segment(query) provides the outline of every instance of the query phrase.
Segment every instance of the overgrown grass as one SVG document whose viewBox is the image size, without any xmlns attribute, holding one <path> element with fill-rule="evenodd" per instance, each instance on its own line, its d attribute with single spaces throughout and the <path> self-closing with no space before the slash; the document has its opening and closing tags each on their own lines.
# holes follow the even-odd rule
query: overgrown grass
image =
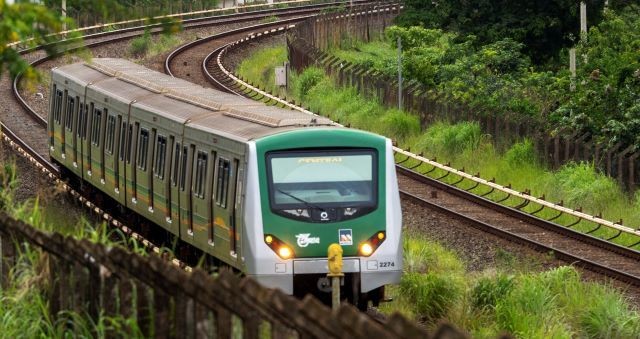
<svg viewBox="0 0 640 339">
<path fill-rule="evenodd" d="M 493 269 L 478 273 L 467 272 L 462 262 L 455 253 L 445 249 L 439 244 L 409 232 L 404 239 L 405 273 L 399 286 L 388 288 L 388 294 L 394 298 L 394 302 L 381 305 L 380 310 L 385 313 L 399 312 L 430 327 L 436 325 L 439 320 L 446 319 L 453 322 L 471 332 L 474 338 L 494 338 L 501 333 L 508 332 L 520 338 L 566 338 L 577 337 L 600 338 L 633 338 L 640 329 L 640 318 L 637 310 L 632 307 L 622 295 L 609 285 L 583 281 L 579 272 L 571 266 L 562 266 L 548 271 L 539 266 L 535 272 L 521 271 L 522 259 L 517 259 L 503 269 Z"/>
</svg>

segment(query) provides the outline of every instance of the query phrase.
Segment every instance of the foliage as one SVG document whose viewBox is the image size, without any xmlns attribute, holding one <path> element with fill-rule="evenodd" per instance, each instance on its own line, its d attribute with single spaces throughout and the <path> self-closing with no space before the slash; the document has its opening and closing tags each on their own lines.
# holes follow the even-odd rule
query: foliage
<svg viewBox="0 0 640 339">
<path fill-rule="evenodd" d="M 481 114 L 498 114 L 515 113 L 528 116 L 539 117 L 546 115 L 555 103 L 552 94 L 561 89 L 561 82 L 550 72 L 537 72 L 533 70 L 528 57 L 522 53 L 523 45 L 511 39 L 507 38 L 481 46 L 476 46 L 474 36 L 464 37 L 437 29 L 427 29 L 420 27 L 411 27 L 407 28 L 392 26 L 385 31 L 386 44 L 378 42 L 361 45 L 347 51 L 333 51 L 336 55 L 350 62 L 373 69 L 389 77 L 395 77 L 397 73 L 395 46 L 397 37 L 401 37 L 403 49 L 402 58 L 403 75 L 408 79 L 415 80 L 432 89 L 434 94 L 448 101 L 452 101 L 465 105 Z"/>
<path fill-rule="evenodd" d="M 529 139 L 525 139 L 524 141 L 515 143 L 505 152 L 504 156 L 504 160 L 511 168 L 519 166 L 525 166 L 529 165 L 536 164 L 537 158 L 533 142 Z"/>
<path fill-rule="evenodd" d="M 562 99 L 563 104 L 554 113 L 552 118 L 563 126 L 567 126 L 576 131 L 595 135 L 599 141 L 605 141 L 611 146 L 620 143 L 625 147 L 630 144 L 640 148 L 640 60 L 638 53 L 640 46 L 640 17 L 632 11 L 617 13 L 613 11 L 606 11 L 604 22 L 590 30 L 588 40 L 580 43 L 578 47 L 579 66 L 575 83 L 575 91 Z"/>
<path fill-rule="evenodd" d="M 480 278 L 476 283 L 471 293 L 472 302 L 473 306 L 479 309 L 491 309 L 495 307 L 498 301 L 506 297 L 509 292 L 513 289 L 514 281 L 514 277 L 507 275 L 501 274 L 493 278 L 487 277 Z"/>
<path fill-rule="evenodd" d="M 324 77 L 324 71 L 319 68 L 312 67 L 304 70 L 300 75 L 298 79 L 298 92 L 297 94 L 299 97 L 304 99 L 311 89 L 313 87 L 321 81 Z"/>
<path fill-rule="evenodd" d="M 553 194 L 560 191 L 566 202 L 574 206 L 588 206 L 592 209 L 599 212 L 606 208 L 615 198 L 621 194 L 619 187 L 613 179 L 597 172 L 593 165 L 585 163 L 568 163 L 555 173 L 547 188 L 548 192 Z"/>
<path fill-rule="evenodd" d="M 482 135 L 480 127 L 477 122 L 464 122 L 452 125 L 441 122 L 437 122 L 428 129 L 421 137 L 417 145 L 417 149 L 421 151 L 425 151 L 429 154 L 444 154 L 450 156 L 461 153 L 465 150 L 475 150 L 479 145 Z"/>
<path fill-rule="evenodd" d="M 404 26 L 411 26 L 418 25 L 429 28 L 440 28 L 465 35 L 473 35 L 477 38 L 476 43 L 480 45 L 499 41 L 508 38 L 512 39 L 524 45 L 526 53 L 538 64 L 556 56 L 561 49 L 572 44 L 574 36 L 578 36 L 579 24 L 579 2 L 572 0 L 541 0 L 537 1 L 479 0 L 471 2 L 462 0 L 435 1 L 427 0 L 407 0 L 405 3 L 406 9 L 396 21 Z M 588 12 L 589 25 L 595 25 L 600 21 L 604 0 L 586 0 Z"/>
<path fill-rule="evenodd" d="M 38 76 L 34 69 L 29 67 L 27 62 L 21 58 L 18 50 L 7 45 L 22 41 L 29 47 L 34 47 L 42 44 L 48 54 L 56 54 L 62 46 L 54 44 L 59 41 L 60 37 L 50 33 L 56 33 L 61 32 L 65 24 L 71 27 L 72 23 L 70 19 L 64 19 L 60 16 L 49 11 L 47 7 L 41 5 L 30 3 L 26 3 L 6 4 L 4 0 L 0 0 L 0 76 L 7 70 L 12 78 L 23 72 L 28 79 L 36 80 Z"/>
<path fill-rule="evenodd" d="M 462 290 L 461 285 L 449 276 L 445 274 L 437 274 L 431 273 L 423 274 L 410 272 L 404 274 L 400 284 L 400 292 L 415 297 L 416 310 L 419 315 L 426 320 L 433 321 L 442 318 L 452 306 L 460 297 Z"/>
<path fill-rule="evenodd" d="M 145 32 L 143 35 L 133 39 L 130 44 L 129 51 L 131 55 L 136 57 L 140 57 L 146 54 L 151 44 L 151 37 L 149 32 Z"/>
</svg>

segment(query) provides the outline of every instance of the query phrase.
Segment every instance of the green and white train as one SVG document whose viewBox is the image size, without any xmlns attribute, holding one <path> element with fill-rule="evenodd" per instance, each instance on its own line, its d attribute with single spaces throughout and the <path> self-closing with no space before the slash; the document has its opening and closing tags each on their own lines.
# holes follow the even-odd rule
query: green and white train
<svg viewBox="0 0 640 339">
<path fill-rule="evenodd" d="M 327 251 L 329 244 L 338 243 L 343 247 L 344 297 L 362 307 L 370 300 L 377 304 L 383 296 L 385 285 L 399 282 L 402 270 L 401 212 L 391 140 L 374 134 L 337 126 L 327 119 L 265 105 L 248 99 L 206 88 L 148 69 L 126 60 L 105 58 L 53 68 L 49 119 L 50 155 L 68 180 L 101 196 L 104 201 L 134 213 L 143 221 L 155 224 L 207 254 L 254 278 L 262 284 L 300 296 L 310 292 L 320 296 L 329 291 Z"/>
</svg>

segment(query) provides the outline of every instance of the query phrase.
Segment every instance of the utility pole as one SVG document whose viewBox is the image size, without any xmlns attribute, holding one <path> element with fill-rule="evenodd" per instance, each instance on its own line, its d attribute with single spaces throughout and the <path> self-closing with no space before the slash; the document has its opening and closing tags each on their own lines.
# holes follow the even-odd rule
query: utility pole
<svg viewBox="0 0 640 339">
<path fill-rule="evenodd" d="M 583 0 L 580 4 L 580 37 L 583 42 L 586 40 L 587 34 L 587 9 L 586 4 Z"/>
<path fill-rule="evenodd" d="M 403 88 L 402 79 L 403 81 L 402 74 L 402 49 L 401 38 L 399 35 L 397 38 L 398 61 L 398 110 L 402 110 L 403 105 L 402 100 L 402 86 Z"/>
</svg>

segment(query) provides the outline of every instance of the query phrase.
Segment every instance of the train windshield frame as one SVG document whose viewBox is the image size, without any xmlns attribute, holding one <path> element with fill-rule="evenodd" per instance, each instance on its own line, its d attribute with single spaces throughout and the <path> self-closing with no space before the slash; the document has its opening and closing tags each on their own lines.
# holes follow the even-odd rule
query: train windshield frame
<svg viewBox="0 0 640 339">
<path fill-rule="evenodd" d="M 330 222 L 350 219 L 361 216 L 375 210 L 378 204 L 378 157 L 377 150 L 368 148 L 357 149 L 303 150 L 269 152 L 266 156 L 267 174 L 270 207 L 273 212 L 288 218 L 317 222 Z"/>
</svg>

